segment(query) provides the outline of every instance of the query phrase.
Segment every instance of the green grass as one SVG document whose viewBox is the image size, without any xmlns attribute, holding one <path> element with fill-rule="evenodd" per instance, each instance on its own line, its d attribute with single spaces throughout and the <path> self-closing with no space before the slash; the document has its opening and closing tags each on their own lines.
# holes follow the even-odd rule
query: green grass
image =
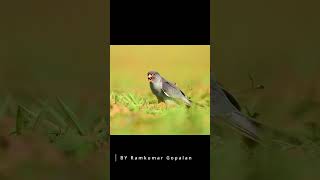
<svg viewBox="0 0 320 180">
<path fill-rule="evenodd" d="M 24 105 L 18 104 L 14 110 L 10 109 L 10 103 L 14 108 L 16 103 L 12 102 L 6 102 L 3 106 L 4 112 L 11 112 L 16 110 L 15 125 L 15 129 L 12 129 L 10 135 L 20 136 L 21 135 L 33 133 L 42 136 L 47 137 L 49 142 L 54 144 L 58 141 L 55 140 L 68 139 L 70 136 L 75 137 L 77 136 L 83 139 L 87 139 L 89 144 L 96 145 L 97 142 L 106 141 L 106 136 L 108 132 L 105 117 L 97 115 L 93 115 L 88 110 L 86 119 L 82 119 L 81 122 L 75 113 L 62 99 L 58 97 L 56 104 L 48 104 L 47 102 L 41 101 L 32 105 L 35 107 L 29 108 L 25 107 Z M 2 115 L 6 117 L 6 118 L 10 118 L 10 113 Z M 75 151 L 79 148 L 75 148 L 74 151 Z"/>
<path fill-rule="evenodd" d="M 188 108 L 183 105 L 170 105 L 163 103 L 158 103 L 156 97 L 150 93 L 142 94 L 123 92 L 111 92 L 110 99 L 111 130 L 111 134 L 189 134 L 210 134 L 210 100 L 209 89 L 202 89 L 191 99 L 198 104 Z"/>
<path fill-rule="evenodd" d="M 105 114 L 101 114 L 98 107 L 93 105 L 85 106 L 77 101 L 64 101 L 63 98 L 57 97 L 56 99 L 31 101 L 27 101 L 17 100 L 10 96 L 5 98 L 0 98 L 1 115 L 0 120 L 0 155 L 7 163 L 7 169 L 4 174 L 4 177 L 19 177 L 22 175 L 27 175 L 32 171 L 29 169 L 25 169 L 24 163 L 30 166 L 39 168 L 43 166 L 43 174 L 38 172 L 35 176 L 41 179 L 45 176 L 55 177 L 56 170 L 60 169 L 59 174 L 65 177 L 70 176 L 74 177 L 76 173 L 70 171 L 74 168 L 68 168 L 68 166 L 76 166 L 85 169 L 84 162 L 91 164 L 93 169 L 85 173 L 81 173 L 85 178 L 94 177 L 99 179 L 103 179 L 108 175 L 107 171 L 100 169 L 104 166 L 104 161 L 107 161 L 108 135 L 108 128 Z M 50 169 L 45 167 L 51 167 Z"/>
</svg>

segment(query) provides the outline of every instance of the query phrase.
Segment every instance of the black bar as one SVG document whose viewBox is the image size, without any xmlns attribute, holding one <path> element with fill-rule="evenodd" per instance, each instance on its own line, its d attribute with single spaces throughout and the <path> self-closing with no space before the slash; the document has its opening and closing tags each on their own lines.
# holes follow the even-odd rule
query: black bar
<svg viewBox="0 0 320 180">
<path fill-rule="evenodd" d="M 117 0 L 111 0 L 110 24 L 111 32 L 111 45 L 193 45 L 210 45 L 210 0 L 202 0 L 198 1 L 192 0 Z"/>
<path fill-rule="evenodd" d="M 210 135 L 147 135 L 149 136 L 141 135 L 111 135 L 110 144 L 111 142 L 111 157 L 110 161 L 111 167 L 111 180 L 124 179 L 126 176 L 134 179 L 153 179 L 155 176 L 160 178 L 171 179 L 175 177 L 179 179 L 209 179 L 210 173 Z M 146 160 L 149 157 L 157 157 L 159 160 Z M 131 160 L 136 157 L 142 157 L 143 160 Z M 127 160 L 121 159 L 121 156 L 127 156 Z M 182 158 L 178 160 L 175 158 Z"/>
</svg>

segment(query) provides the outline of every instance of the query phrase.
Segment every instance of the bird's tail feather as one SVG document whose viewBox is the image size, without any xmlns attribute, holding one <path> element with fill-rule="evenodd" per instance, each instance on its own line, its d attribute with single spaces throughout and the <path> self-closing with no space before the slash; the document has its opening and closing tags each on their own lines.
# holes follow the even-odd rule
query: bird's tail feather
<svg viewBox="0 0 320 180">
<path fill-rule="evenodd" d="M 189 107 L 190 107 L 193 102 L 189 99 L 187 98 L 183 98 L 184 103 Z"/>
<path fill-rule="evenodd" d="M 249 139 L 262 145 L 265 145 L 267 139 L 268 140 L 272 140 L 270 141 L 272 144 L 276 144 L 282 146 L 284 144 L 292 146 L 297 146 L 301 144 L 302 143 L 300 139 L 299 138 L 285 132 L 269 127 L 266 125 L 260 123 L 249 117 L 245 115 L 240 112 L 235 112 L 226 117 L 224 122 L 228 123 L 231 126 L 244 136 Z M 261 137 L 262 133 L 261 130 L 263 130 L 265 136 L 267 132 L 268 136 L 269 134 L 269 137 L 263 136 L 263 138 Z M 260 133 L 257 132 L 259 131 Z"/>
<path fill-rule="evenodd" d="M 196 105 L 202 108 L 206 107 L 206 106 L 197 102 L 195 102 L 189 99 L 185 99 L 187 100 L 184 100 L 185 104 L 189 107 L 191 107 L 191 105 Z"/>
<path fill-rule="evenodd" d="M 227 123 L 237 130 L 243 135 L 257 142 L 260 142 L 260 139 L 258 135 L 257 131 L 259 127 L 259 123 L 258 123 L 240 112 L 234 112 L 227 116 L 230 116 L 226 118 L 225 118 Z"/>
</svg>

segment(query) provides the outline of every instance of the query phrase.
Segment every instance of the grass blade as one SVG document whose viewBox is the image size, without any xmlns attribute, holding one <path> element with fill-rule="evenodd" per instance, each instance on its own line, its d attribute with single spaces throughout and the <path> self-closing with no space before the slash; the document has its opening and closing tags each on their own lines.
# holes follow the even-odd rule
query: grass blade
<svg viewBox="0 0 320 180">
<path fill-rule="evenodd" d="M 7 96 L 4 101 L 4 102 L 1 107 L 0 110 L 0 119 L 5 116 L 6 111 L 7 112 L 9 105 L 9 98 L 10 100 L 9 96 Z"/>
<path fill-rule="evenodd" d="M 42 109 L 38 114 L 35 120 L 35 124 L 34 122 L 32 129 L 35 130 L 37 126 L 40 122 L 42 119 L 41 118 L 43 113 Z"/>
<path fill-rule="evenodd" d="M 49 120 L 53 123 L 56 123 L 59 127 L 63 128 L 67 126 L 67 125 L 64 120 L 64 117 L 54 108 L 47 103 L 43 101 L 40 101 L 40 103 L 48 114 L 49 115 L 51 115 L 54 120 L 55 121 L 53 122 L 53 120 Z"/>
<path fill-rule="evenodd" d="M 16 130 L 15 132 L 17 135 L 21 135 L 23 124 L 23 118 L 21 110 L 21 108 L 22 107 L 18 106 L 16 118 Z"/>
<path fill-rule="evenodd" d="M 71 111 L 71 110 L 58 96 L 57 99 L 59 103 L 63 110 L 63 111 L 67 117 L 68 121 L 69 119 L 69 124 L 70 124 L 75 127 L 80 135 L 84 135 L 84 132 L 81 127 L 78 123 L 78 119 L 73 111 Z"/>
<path fill-rule="evenodd" d="M 23 128 L 28 126 L 27 124 L 31 123 L 32 121 L 36 121 L 38 115 L 27 108 L 21 105 L 18 105 L 16 116 L 16 128 L 15 132 L 11 133 L 14 134 L 21 135 L 22 131 Z"/>
<path fill-rule="evenodd" d="M 27 113 L 31 118 L 36 118 L 37 116 L 38 115 L 25 107 L 21 105 L 19 105 L 20 109 Z"/>
</svg>

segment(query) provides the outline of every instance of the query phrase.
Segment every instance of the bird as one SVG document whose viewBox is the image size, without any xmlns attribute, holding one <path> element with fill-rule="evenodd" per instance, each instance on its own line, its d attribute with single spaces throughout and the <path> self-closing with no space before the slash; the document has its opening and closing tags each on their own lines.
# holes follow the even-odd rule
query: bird
<svg viewBox="0 0 320 180">
<path fill-rule="evenodd" d="M 158 103 L 162 102 L 169 103 L 173 102 L 177 103 L 181 102 L 185 104 L 187 107 L 191 107 L 192 102 L 185 94 L 185 93 L 176 86 L 176 83 L 171 83 L 173 82 L 168 81 L 164 78 L 156 71 L 148 71 L 147 76 L 152 93 L 157 97 L 158 101 Z"/>
<path fill-rule="evenodd" d="M 241 112 L 241 108 L 238 102 L 231 93 L 230 93 L 225 89 L 214 79 L 211 82 L 211 90 L 212 94 L 211 99 L 211 118 L 213 121 L 221 119 L 225 122 L 230 125 L 241 133 L 245 137 L 250 139 L 255 142 L 259 143 L 261 139 L 258 132 L 261 124 L 254 119 L 246 115 Z"/>
</svg>

